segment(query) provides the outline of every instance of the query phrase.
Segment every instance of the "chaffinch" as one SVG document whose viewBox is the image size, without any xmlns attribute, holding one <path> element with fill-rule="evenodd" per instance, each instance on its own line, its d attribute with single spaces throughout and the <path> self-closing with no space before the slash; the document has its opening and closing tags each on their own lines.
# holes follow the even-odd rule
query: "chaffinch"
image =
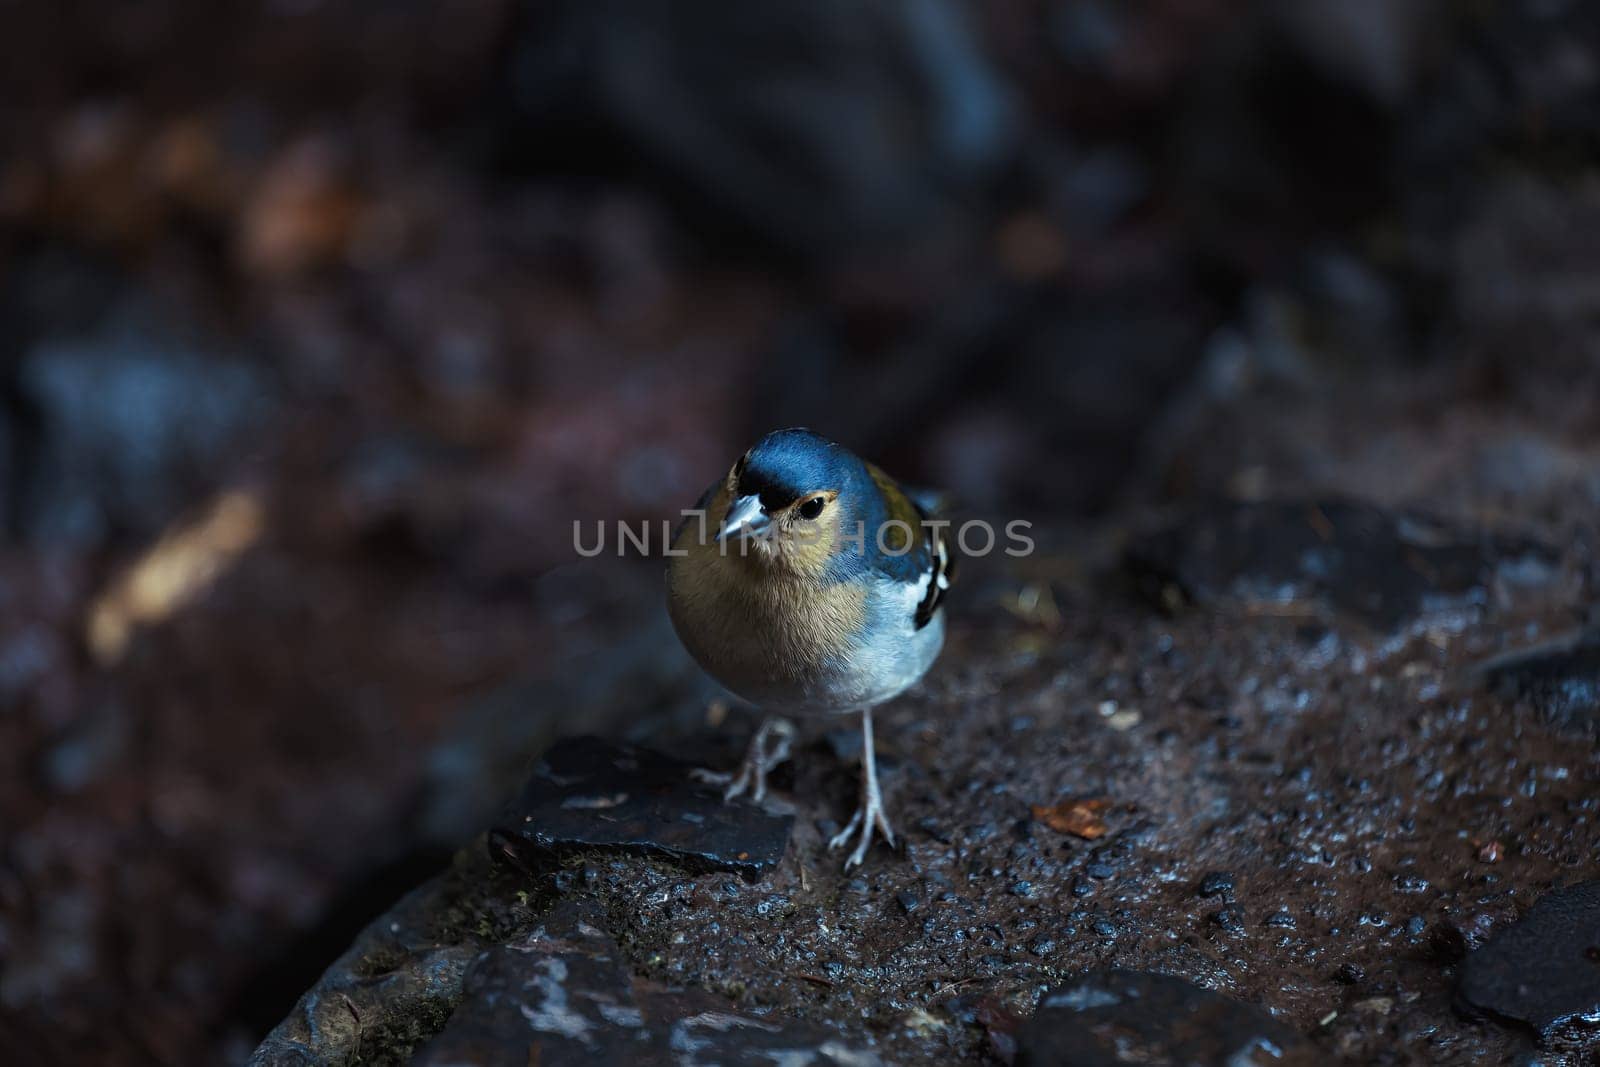
<svg viewBox="0 0 1600 1067">
<path fill-rule="evenodd" d="M 708 489 L 674 535 L 667 577 L 669 610 L 676 632 L 698 663 L 730 692 L 772 715 L 862 713 L 861 801 L 852 819 L 828 846 L 835 849 L 858 837 L 845 868 L 862 863 L 876 828 L 892 847 L 895 835 L 886 815 L 875 766 L 872 708 L 902 693 L 926 673 L 940 652 L 944 633 L 942 602 L 950 583 L 951 559 L 945 527 L 882 470 L 807 429 L 786 429 L 767 434 Z M 767 773 L 788 757 L 795 728 L 781 718 L 768 717 L 757 732 L 738 775 L 703 775 L 726 784 L 726 800 L 748 792 L 758 802 L 765 793 Z"/>
</svg>

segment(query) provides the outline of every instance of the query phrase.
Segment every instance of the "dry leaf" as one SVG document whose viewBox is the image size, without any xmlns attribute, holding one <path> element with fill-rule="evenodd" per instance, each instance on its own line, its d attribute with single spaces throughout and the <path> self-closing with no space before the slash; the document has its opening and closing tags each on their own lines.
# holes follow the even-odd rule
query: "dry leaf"
<svg viewBox="0 0 1600 1067">
<path fill-rule="evenodd" d="M 1052 806 L 1034 805 L 1031 810 L 1034 818 L 1058 832 L 1070 834 L 1089 840 L 1099 839 L 1108 831 L 1101 814 L 1111 806 L 1110 798 L 1096 797 L 1068 801 Z"/>
</svg>

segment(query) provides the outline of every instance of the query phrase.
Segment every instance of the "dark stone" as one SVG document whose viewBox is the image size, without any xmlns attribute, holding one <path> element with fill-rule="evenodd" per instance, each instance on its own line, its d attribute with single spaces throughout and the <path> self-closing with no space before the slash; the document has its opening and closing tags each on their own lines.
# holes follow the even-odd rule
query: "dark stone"
<svg viewBox="0 0 1600 1067">
<path fill-rule="evenodd" d="M 716 790 L 691 780 L 691 766 L 645 749 L 617 745 L 589 736 L 559 742 L 541 760 L 516 801 L 501 816 L 489 837 L 492 854 L 529 872 L 549 869 L 569 857 L 600 850 L 663 857 L 694 871 L 728 870 L 754 881 L 777 864 L 784 854 L 793 820 L 745 803 L 725 804 Z"/>
<path fill-rule="evenodd" d="M 442 1030 L 409 1061 L 417 1067 L 455 1065 L 632 1063 L 646 1065 L 704 1062 L 735 1064 L 802 1062 L 817 1064 L 877 1064 L 875 1054 L 849 1045 L 828 1030 L 776 1016 L 743 1013 L 723 999 L 701 990 L 674 990 L 632 975 L 632 969 L 613 939 L 593 924 L 590 906 L 562 905 L 527 936 L 489 949 L 475 958 L 465 978 L 462 1001 Z"/>
<path fill-rule="evenodd" d="M 355 1063 L 363 1049 L 372 1055 L 380 1045 L 394 1056 L 435 1031 L 462 996 L 464 977 L 474 959 L 489 944 L 477 929 L 477 915 L 465 925 L 475 929 L 453 928 L 444 917 L 458 911 L 469 892 L 509 896 L 514 880 L 494 867 L 480 848 L 462 850 L 449 870 L 418 887 L 365 927 L 348 950 L 336 959 L 251 1055 L 248 1067 L 288 1067 L 305 1064 L 324 1065 Z"/>
<path fill-rule="evenodd" d="M 1356 963 L 1347 962 L 1341 965 L 1335 977 L 1339 982 L 1349 985 L 1356 985 L 1366 981 L 1366 971 Z"/>
<path fill-rule="evenodd" d="M 901 891 L 896 894 L 896 899 L 900 906 L 907 915 L 914 913 L 920 905 L 920 901 L 917 896 L 909 892 Z"/>
<path fill-rule="evenodd" d="M 1079 1067 L 1118 1064 L 1309 1064 L 1320 1060 L 1294 1030 L 1274 1019 L 1263 1010 L 1169 976 L 1122 970 L 1096 970 L 1044 994 L 1036 1014 L 1019 1029 L 1015 1067 L 1069 1064 Z"/>
<path fill-rule="evenodd" d="M 1478 667 L 1480 678 L 1489 689 L 1508 699 L 1525 699 L 1554 722 L 1600 725 L 1600 628 L 1588 628 L 1560 639 L 1491 659 Z"/>
<path fill-rule="evenodd" d="M 1203 897 L 1211 897 L 1226 894 L 1231 894 L 1235 887 L 1235 878 L 1230 872 L 1210 872 L 1203 877 L 1198 888 L 1199 895 Z"/>
<path fill-rule="evenodd" d="M 1537 902 L 1520 921 L 1494 935 L 1486 944 L 1470 953 L 1462 964 L 1459 992 L 1461 1000 L 1471 1008 L 1528 1024 L 1546 1038 L 1566 1024 L 1600 1016 L 1600 879 L 1548 893 Z"/>
<path fill-rule="evenodd" d="M 1244 931 L 1244 916 L 1242 911 L 1237 905 L 1227 905 L 1217 911 L 1212 917 L 1212 921 L 1218 926 L 1231 933 L 1238 933 Z"/>
<path fill-rule="evenodd" d="M 1201 604 L 1286 605 L 1306 602 L 1383 627 L 1393 627 L 1417 615 L 1446 606 L 1481 602 L 1498 563 L 1528 557 L 1553 563 L 1555 552 L 1543 544 L 1451 527 L 1422 516 L 1387 512 L 1360 502 L 1334 499 L 1317 501 L 1225 502 L 1211 505 L 1166 528 L 1133 541 L 1124 559 L 1131 575 L 1165 607 L 1173 607 L 1175 598 Z"/>
<path fill-rule="evenodd" d="M 1430 938 L 1433 948 L 1439 957 L 1446 960 L 1458 960 L 1487 943 L 1494 932 L 1517 918 L 1509 904 L 1453 914 L 1442 921 L 1431 931 Z"/>
</svg>

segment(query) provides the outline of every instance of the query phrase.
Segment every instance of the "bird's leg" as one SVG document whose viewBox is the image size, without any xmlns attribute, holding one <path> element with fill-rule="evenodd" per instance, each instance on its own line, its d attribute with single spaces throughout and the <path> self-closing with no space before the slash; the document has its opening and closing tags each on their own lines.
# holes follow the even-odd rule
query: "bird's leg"
<svg viewBox="0 0 1600 1067">
<path fill-rule="evenodd" d="M 871 843 L 874 828 L 880 831 L 885 841 L 893 848 L 896 844 L 894 832 L 887 818 L 877 777 L 871 708 L 862 711 L 863 747 L 861 754 L 861 799 L 858 808 L 845 828 L 828 842 L 830 850 L 843 846 L 859 831 L 859 842 L 846 860 L 845 869 L 861 864 Z"/>
<path fill-rule="evenodd" d="M 729 802 L 748 792 L 752 801 L 758 803 L 764 799 L 767 789 L 767 775 L 789 758 L 796 729 L 788 720 L 776 717 L 767 717 L 749 743 L 745 757 L 736 775 L 698 768 L 690 773 L 698 780 L 724 786 L 723 802 Z"/>
</svg>

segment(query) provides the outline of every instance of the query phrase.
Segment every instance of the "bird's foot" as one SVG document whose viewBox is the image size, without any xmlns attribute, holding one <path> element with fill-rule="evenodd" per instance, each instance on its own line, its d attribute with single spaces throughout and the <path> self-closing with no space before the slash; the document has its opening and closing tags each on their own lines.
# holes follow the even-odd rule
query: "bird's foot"
<svg viewBox="0 0 1600 1067">
<path fill-rule="evenodd" d="M 694 769 L 690 773 L 695 780 L 724 786 L 723 801 L 728 802 L 748 793 L 752 802 L 760 803 L 766 795 L 768 774 L 789 758 L 796 729 L 792 723 L 782 718 L 767 718 L 752 738 L 738 772 L 732 774 L 701 768 Z"/>
<path fill-rule="evenodd" d="M 873 774 L 863 771 L 862 798 L 856 811 L 844 829 L 829 840 L 829 850 L 835 850 L 847 844 L 853 836 L 859 836 L 856 846 L 846 859 L 844 867 L 847 871 L 854 866 L 861 865 L 872 842 L 874 829 L 878 830 L 887 844 L 892 848 L 896 847 L 896 838 L 885 811 L 874 768 Z"/>
</svg>

